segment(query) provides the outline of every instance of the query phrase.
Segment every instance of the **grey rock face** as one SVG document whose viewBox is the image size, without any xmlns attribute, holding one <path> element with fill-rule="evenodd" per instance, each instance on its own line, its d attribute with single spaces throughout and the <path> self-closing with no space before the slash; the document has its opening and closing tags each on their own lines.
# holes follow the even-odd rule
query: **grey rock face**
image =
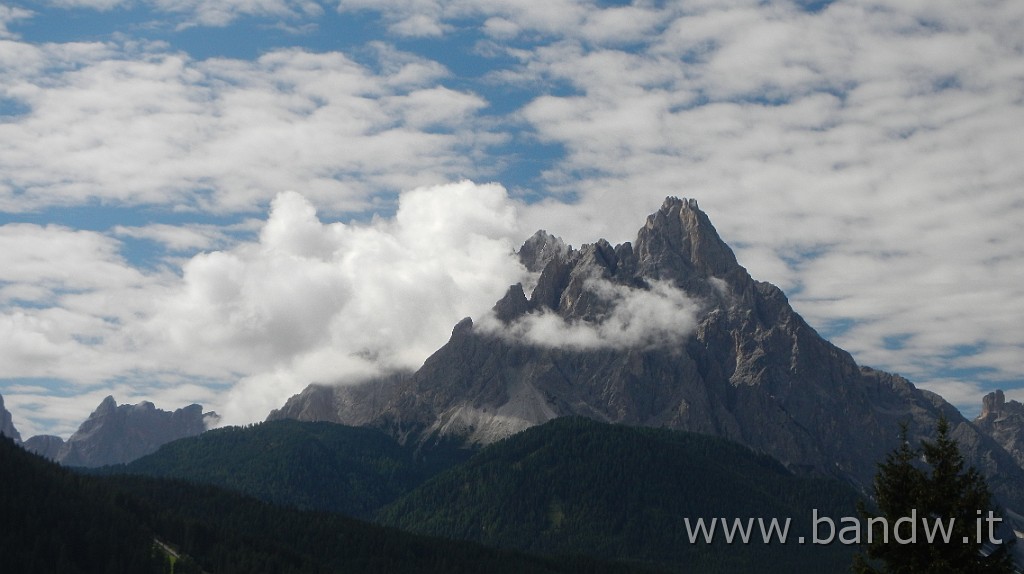
<svg viewBox="0 0 1024 574">
<path fill-rule="evenodd" d="M 56 461 L 61 449 L 65 442 L 61 437 L 52 435 L 38 435 L 30 438 L 24 442 L 25 449 L 50 460 Z"/>
<path fill-rule="evenodd" d="M 294 419 L 308 421 L 344 422 L 356 426 L 369 425 L 391 397 L 398 385 L 412 375 L 408 373 L 398 373 L 390 376 L 374 379 L 361 384 L 338 386 L 310 385 L 299 394 L 289 399 L 284 406 L 271 412 L 266 420 Z"/>
<path fill-rule="evenodd" d="M 201 406 L 195 404 L 170 412 L 157 409 L 151 402 L 143 402 L 136 405 L 117 405 L 113 397 L 108 396 L 59 450 L 55 459 L 62 464 L 69 466 L 93 467 L 114 464 L 126 463 L 156 451 L 159 447 L 168 442 L 202 433 L 206 428 L 205 418 L 213 413 L 204 414 Z"/>
<path fill-rule="evenodd" d="M 555 314 L 568 325 L 600 325 L 615 314 L 618 301 L 602 292 L 601 284 L 618 294 L 651 294 L 658 284 L 683 293 L 696 310 L 693 324 L 679 324 L 679 331 L 660 345 L 605 344 L 587 347 L 536 343 L 465 320 L 455 327 L 450 341 L 427 360 L 418 371 L 386 386 L 374 382 L 373 401 L 359 402 L 359 387 L 312 387 L 293 398 L 276 415 L 300 418 L 313 411 L 320 420 L 379 426 L 400 437 L 460 436 L 471 442 L 490 442 L 561 415 L 581 415 L 609 422 L 671 428 L 724 436 L 776 457 L 793 470 L 841 477 L 867 488 L 885 454 L 897 446 L 900 422 L 907 422 L 913 441 L 932 435 L 940 414 L 949 420 L 969 460 L 997 479 L 992 488 L 1017 508 L 1024 508 L 1024 469 L 991 437 L 982 433 L 939 396 L 919 389 L 903 378 L 857 365 L 849 354 L 826 341 L 797 314 L 777 286 L 753 280 L 693 200 L 668 198 L 640 229 L 635 242 L 614 246 L 603 240 L 579 248 L 549 249 L 550 235 L 537 233 L 519 253 L 527 267 L 543 270 L 525 307 L 522 287 L 513 286 L 494 310 L 502 325 L 540 313 Z"/>
<path fill-rule="evenodd" d="M 2 396 L 0 396 L 0 435 L 8 437 L 19 443 L 21 442 L 20 432 L 14 426 L 11 413 L 6 410 Z"/>
<path fill-rule="evenodd" d="M 1019 465 L 1024 466 L 1024 404 L 1017 401 L 1006 401 L 1005 396 L 1002 390 L 997 390 L 983 397 L 983 408 L 981 414 L 975 419 L 974 423 L 982 432 L 991 437 L 1013 456 Z"/>
<path fill-rule="evenodd" d="M 569 254 L 570 248 L 561 239 L 550 234 L 543 230 L 539 230 L 525 242 L 518 252 L 519 261 L 529 270 L 533 272 L 538 272 L 544 269 L 548 262 L 559 256 L 563 257 Z"/>
<path fill-rule="evenodd" d="M 530 311 L 531 307 L 529 302 L 526 297 L 521 284 L 515 284 L 509 288 L 504 297 L 496 303 L 493 310 L 498 320 L 504 323 L 508 323 L 522 316 Z"/>
</svg>

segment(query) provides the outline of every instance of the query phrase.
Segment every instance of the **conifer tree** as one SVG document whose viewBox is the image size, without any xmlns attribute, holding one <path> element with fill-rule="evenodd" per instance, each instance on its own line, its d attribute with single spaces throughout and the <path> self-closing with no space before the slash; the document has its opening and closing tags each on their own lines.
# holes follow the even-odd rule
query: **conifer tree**
<svg viewBox="0 0 1024 574">
<path fill-rule="evenodd" d="M 1015 569 L 1006 543 L 992 550 L 988 517 L 993 507 L 990 493 L 984 479 L 976 469 L 966 466 L 955 440 L 951 437 L 948 420 L 943 416 L 938 420 L 936 441 L 923 441 L 920 449 L 910 448 L 906 425 L 901 425 L 901 443 L 880 465 L 874 481 L 875 498 L 878 514 L 872 514 L 862 507 L 861 514 L 866 519 L 881 517 L 886 521 L 870 521 L 873 527 L 863 555 L 857 555 L 852 569 L 858 574 L 1011 574 Z M 893 529 L 897 521 L 906 517 L 916 517 L 916 530 L 912 531 L 904 520 L 904 536 L 898 539 Z M 931 525 L 934 536 L 929 542 L 923 522 Z M 951 528 L 935 531 L 936 520 Z"/>
</svg>

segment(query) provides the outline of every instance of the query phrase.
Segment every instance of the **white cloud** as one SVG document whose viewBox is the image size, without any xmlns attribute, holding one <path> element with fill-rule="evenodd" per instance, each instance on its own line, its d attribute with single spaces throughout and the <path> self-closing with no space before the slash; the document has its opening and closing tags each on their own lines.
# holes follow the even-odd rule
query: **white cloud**
<svg viewBox="0 0 1024 574">
<path fill-rule="evenodd" d="M 664 13 L 651 8 L 634 5 L 597 9 L 588 9 L 580 30 L 581 35 L 589 41 L 604 45 L 645 41 L 657 28 L 664 19 Z"/>
<path fill-rule="evenodd" d="M 221 248 L 233 242 L 227 233 L 230 228 L 208 224 L 188 224 L 182 225 L 160 224 L 150 224 L 143 226 L 127 226 L 119 225 L 110 229 L 114 236 L 149 240 L 164 246 L 168 251 L 193 254 L 199 251 Z"/>
<path fill-rule="evenodd" d="M 541 3 L 530 0 L 459 0 L 453 1 L 429 0 L 340 0 L 338 6 L 339 12 L 369 10 L 380 12 L 389 25 L 389 30 L 397 35 L 415 37 L 438 37 L 452 30 L 454 21 L 482 18 L 490 23 L 483 28 L 497 37 L 509 37 L 514 32 L 525 29 L 546 33 L 563 33 L 579 26 L 589 10 L 593 9 L 590 3 L 573 0 L 552 0 Z M 621 34 L 630 27 L 624 26 L 613 18 L 609 18 L 604 21 L 594 22 L 592 28 L 594 34 Z"/>
<path fill-rule="evenodd" d="M 9 31 L 8 26 L 12 23 L 22 20 L 30 19 L 33 15 L 33 12 L 22 8 L 4 5 L 0 5 L 0 39 L 13 38 L 17 38 L 16 34 Z"/>
<path fill-rule="evenodd" d="M 97 385 L 147 363 L 145 357 L 135 357 L 129 331 L 131 324 L 140 314 L 148 312 L 162 289 L 161 284 L 173 279 L 171 275 L 140 273 L 121 258 L 118 242 L 96 232 L 78 231 L 58 226 L 40 226 L 25 224 L 8 224 L 0 228 L 0 326 L 0 378 L 47 378 L 63 380 L 79 385 Z"/>
<path fill-rule="evenodd" d="M 383 371 L 415 368 L 448 339 L 452 326 L 463 317 L 483 314 L 510 284 L 520 280 L 525 272 L 514 256 L 513 238 L 519 235 L 516 212 L 501 186 L 463 183 L 412 190 L 402 194 L 394 220 L 380 219 L 365 225 L 320 222 L 311 204 L 297 193 L 279 194 L 257 243 L 241 244 L 229 250 L 198 255 L 185 265 L 182 289 L 162 305 L 147 326 L 155 338 L 165 333 L 172 364 L 186 365 L 199 375 L 226 377 L 233 373 L 245 378 L 222 409 L 228 422 L 258 418 L 310 382 L 352 381 Z"/>
<path fill-rule="evenodd" d="M 182 274 L 137 272 L 120 258 L 117 241 L 100 234 L 55 227 L 16 225 L 0 226 L 0 278 L 8 309 L 0 316 L 0 378 L 19 380 L 56 379 L 69 384 L 82 403 L 64 413 L 87 414 L 95 405 L 96 388 L 118 388 L 118 401 L 153 400 L 164 408 L 200 401 L 222 413 L 226 424 L 258 421 L 310 382 L 353 382 L 381 372 L 415 368 L 450 337 L 451 329 L 462 317 L 484 315 L 510 284 L 523 280 L 526 272 L 513 253 L 521 233 L 516 208 L 502 187 L 464 182 L 404 191 L 394 218 L 376 218 L 366 223 L 322 223 L 309 200 L 294 191 L 278 194 L 256 241 L 235 243 L 230 249 L 197 254 L 183 265 Z M 56 418 L 59 413 L 38 404 L 38 391 L 3 390 L 11 405 L 23 405 L 38 417 Z M 22 424 L 29 429 L 45 426 L 38 420 Z M 61 418 L 55 429 L 78 424 Z"/>
<path fill-rule="evenodd" d="M 78 292 L 116 285 L 128 286 L 140 284 L 144 279 L 138 272 L 127 266 L 118 253 L 118 243 L 99 233 L 76 230 L 54 225 L 42 226 L 31 224 L 10 224 L 0 226 L 0 281 L 5 287 L 30 285 L 41 289 L 39 297 L 30 301 L 43 304 L 49 303 L 61 292 Z"/>
<path fill-rule="evenodd" d="M 242 16 L 291 20 L 315 17 L 322 14 L 323 9 L 319 2 L 308 0 L 49 0 L 50 4 L 64 8 L 91 9 L 101 11 L 108 11 L 118 8 L 132 8 L 140 5 L 144 5 L 163 13 L 181 15 L 187 20 L 180 27 L 198 26 L 224 27 Z"/>
<path fill-rule="evenodd" d="M 502 324 L 492 313 L 483 317 L 479 324 L 481 329 L 520 343 L 545 347 L 569 349 L 638 348 L 645 349 L 678 347 L 694 330 L 701 305 L 669 282 L 655 281 L 646 289 L 616 284 L 604 279 L 594 278 L 584 281 L 584 288 L 609 305 L 608 312 L 594 321 L 566 319 L 554 312 L 546 311 L 532 312 L 516 319 L 509 325 Z"/>
<path fill-rule="evenodd" d="M 117 45 L 12 45 L 23 54 L 10 58 L 0 88 L 29 110 L 0 124 L 0 209 L 18 211 L 100 200 L 113 203 L 161 205 L 224 212 L 255 211 L 281 189 L 300 189 L 332 211 L 366 209 L 369 197 L 476 173 L 472 159 L 489 142 L 485 130 L 473 125 L 476 112 L 486 104 L 478 97 L 438 86 L 446 71 L 436 63 L 382 49 L 382 76 L 337 53 L 312 53 L 294 49 L 269 52 L 253 62 L 225 59 L 198 61 L 155 47 L 148 53 Z"/>
</svg>

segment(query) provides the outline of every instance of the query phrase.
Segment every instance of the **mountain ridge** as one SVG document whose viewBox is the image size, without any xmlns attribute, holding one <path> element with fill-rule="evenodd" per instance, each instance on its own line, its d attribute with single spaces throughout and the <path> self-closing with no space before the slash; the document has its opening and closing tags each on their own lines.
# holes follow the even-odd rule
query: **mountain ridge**
<svg viewBox="0 0 1024 574">
<path fill-rule="evenodd" d="M 559 416 L 574 415 L 639 426 L 659 426 L 723 436 L 779 459 L 791 469 L 840 477 L 868 489 L 877 463 L 897 444 L 899 424 L 908 423 L 911 439 L 929 438 L 940 415 L 949 419 L 967 459 L 994 480 L 993 488 L 1007 504 L 1024 509 L 1024 470 L 1002 446 L 982 432 L 939 396 L 917 388 L 904 378 L 857 365 L 852 356 L 821 337 L 791 306 L 779 287 L 752 279 L 693 199 L 668 198 L 640 229 L 635 242 L 613 246 L 602 240 L 573 249 L 545 231 L 536 235 L 518 252 L 525 266 L 542 269 L 528 300 L 522 286 L 512 286 L 489 316 L 458 322 L 449 340 L 415 372 L 355 386 L 310 385 L 267 418 L 303 418 L 314 411 L 318 420 L 377 426 L 402 439 L 424 440 L 437 435 L 459 435 L 469 442 L 489 443 Z M 370 406 L 357 399 L 370 385 L 377 399 Z M 655 325 L 660 340 L 644 339 L 644 326 Z M 661 313 L 645 317 L 637 300 Z M 346 411 L 332 410 L 331 404 L 346 404 Z"/>
<path fill-rule="evenodd" d="M 93 467 L 129 462 L 157 450 L 160 446 L 177 439 L 202 433 L 220 417 L 214 412 L 204 412 L 202 405 L 192 404 L 171 412 L 156 408 L 152 402 L 144 401 L 134 405 L 128 404 L 118 405 L 113 396 L 106 396 L 90 415 L 65 442 L 61 437 L 46 435 L 33 436 L 25 442 L 26 449 L 66 466 Z"/>
</svg>

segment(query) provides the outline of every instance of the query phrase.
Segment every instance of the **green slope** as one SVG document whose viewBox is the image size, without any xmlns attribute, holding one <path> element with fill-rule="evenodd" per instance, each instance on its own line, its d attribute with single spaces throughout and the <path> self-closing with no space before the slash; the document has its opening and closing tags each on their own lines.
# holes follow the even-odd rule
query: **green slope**
<svg viewBox="0 0 1024 574">
<path fill-rule="evenodd" d="M 75 474 L 22 450 L 6 437 L 0 443 L 0 571 L 20 573 L 167 573 L 169 562 L 153 548 L 156 539 L 176 549 L 183 557 L 173 566 L 176 574 L 211 572 L 218 574 L 393 573 L 591 573 L 629 573 L 637 569 L 584 558 L 570 559 L 543 558 L 466 543 L 423 537 L 359 521 L 336 514 L 309 512 L 283 508 L 211 486 L 137 476 L 98 477 Z"/>
<path fill-rule="evenodd" d="M 597 573 L 622 574 L 641 571 L 631 567 L 585 558 L 559 559 L 530 556 L 522 553 L 488 548 L 476 544 L 419 536 L 330 513 L 309 512 L 283 508 L 211 486 L 137 476 L 115 476 L 104 479 L 124 496 L 132 512 L 198 565 L 195 569 L 221 574 L 354 573 L 524 573 Z"/>
<path fill-rule="evenodd" d="M 269 502 L 301 509 L 332 511 L 356 517 L 367 517 L 382 506 L 415 487 L 434 474 L 468 458 L 471 452 L 444 443 L 418 448 L 402 446 L 381 431 L 327 423 L 278 420 L 251 426 L 219 429 L 165 445 L 155 453 L 126 465 L 107 467 L 99 471 L 106 474 L 133 474 L 180 479 L 218 486 L 250 495 Z"/>
<path fill-rule="evenodd" d="M 856 494 L 846 486 L 830 480 L 795 477 L 770 458 L 720 438 L 675 431 L 607 425 L 581 418 L 564 418 L 531 429 L 490 446 L 465 463 L 439 475 L 381 511 L 378 518 L 386 524 L 420 533 L 477 541 L 485 544 L 542 553 L 572 553 L 652 564 L 676 570 L 682 565 L 708 572 L 846 572 L 854 547 L 763 543 L 757 530 L 756 542 L 724 544 L 720 532 L 716 544 L 690 544 L 683 518 L 792 518 L 790 537 L 805 536 L 811 541 L 812 508 L 831 517 L 855 516 Z"/>
<path fill-rule="evenodd" d="M 6 437 L 0 437 L 0 571 L 23 574 L 48 573 L 76 574 L 81 573 L 163 572 L 163 562 L 152 553 L 153 536 L 141 521 L 121 506 L 115 493 L 92 479 L 74 474 L 23 450 Z"/>
</svg>

